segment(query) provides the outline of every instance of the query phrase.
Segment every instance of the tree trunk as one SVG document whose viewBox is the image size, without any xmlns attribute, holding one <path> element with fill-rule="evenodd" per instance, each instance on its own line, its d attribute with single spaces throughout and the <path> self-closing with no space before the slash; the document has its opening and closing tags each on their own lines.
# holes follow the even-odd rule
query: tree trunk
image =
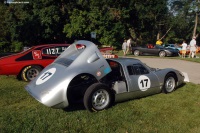
<svg viewBox="0 0 200 133">
<path fill-rule="evenodd" d="M 160 33 L 158 31 L 157 36 L 157 40 L 161 39 L 160 38 Z"/>
<path fill-rule="evenodd" d="M 198 13 L 196 13 L 195 22 L 195 24 L 193 32 L 193 37 L 197 37 L 196 32 L 198 20 Z"/>
</svg>

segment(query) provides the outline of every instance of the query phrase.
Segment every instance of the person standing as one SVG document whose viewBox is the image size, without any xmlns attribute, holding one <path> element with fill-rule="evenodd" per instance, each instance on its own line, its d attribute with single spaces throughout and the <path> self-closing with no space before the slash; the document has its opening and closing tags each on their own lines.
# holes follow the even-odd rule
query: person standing
<svg viewBox="0 0 200 133">
<path fill-rule="evenodd" d="M 182 58 L 185 58 L 186 53 L 187 45 L 186 41 L 184 40 L 181 46 L 182 46 Z"/>
<path fill-rule="evenodd" d="M 125 39 L 122 45 L 122 48 L 124 56 L 126 56 L 127 44 L 127 43 L 126 39 Z"/>
<path fill-rule="evenodd" d="M 130 51 L 131 47 L 131 43 L 132 41 L 130 37 L 127 41 L 127 46 L 126 55 L 129 51 L 132 52 Z"/>
<path fill-rule="evenodd" d="M 190 45 L 190 50 L 189 57 L 190 59 L 190 55 L 193 59 L 195 55 L 196 57 L 196 37 L 192 37 L 194 38 L 190 41 L 189 47 Z"/>
<path fill-rule="evenodd" d="M 159 39 L 156 41 L 156 45 L 162 45 L 163 41 L 162 43 L 161 39 Z"/>
</svg>

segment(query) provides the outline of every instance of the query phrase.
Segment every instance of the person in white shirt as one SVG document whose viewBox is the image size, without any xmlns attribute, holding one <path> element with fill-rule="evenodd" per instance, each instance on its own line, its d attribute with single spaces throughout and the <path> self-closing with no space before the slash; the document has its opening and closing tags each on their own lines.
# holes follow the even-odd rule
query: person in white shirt
<svg viewBox="0 0 200 133">
<path fill-rule="evenodd" d="M 182 46 L 182 58 L 185 58 L 186 53 L 187 45 L 186 41 L 184 40 L 181 46 Z"/>
<path fill-rule="evenodd" d="M 194 38 L 190 41 L 189 47 L 190 45 L 190 50 L 189 57 L 190 59 L 190 55 L 193 59 L 196 54 L 196 37 L 192 37 Z"/>
<path fill-rule="evenodd" d="M 125 39 L 122 45 L 122 49 L 124 54 L 125 57 L 126 55 L 127 45 L 127 41 Z"/>
<path fill-rule="evenodd" d="M 128 53 L 131 48 L 131 45 L 132 41 L 130 37 L 127 41 L 127 46 L 126 55 Z M 130 52 L 131 52 L 131 51 L 130 50 Z"/>
</svg>

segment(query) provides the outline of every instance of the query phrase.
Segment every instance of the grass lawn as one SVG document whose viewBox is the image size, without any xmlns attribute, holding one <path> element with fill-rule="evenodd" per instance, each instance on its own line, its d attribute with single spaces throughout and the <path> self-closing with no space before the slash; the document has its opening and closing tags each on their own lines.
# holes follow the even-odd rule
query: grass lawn
<svg viewBox="0 0 200 133">
<path fill-rule="evenodd" d="M 45 133 L 49 132 L 60 133 L 127 133 L 156 133 L 154 132 L 163 133 L 200 133 L 200 112 L 199 114 L 200 106 L 200 85 L 196 85 L 189 82 L 172 93 L 168 94 L 159 94 L 143 98 L 115 104 L 114 106 L 107 110 L 95 113 L 91 113 L 84 109 L 85 108 L 65 111 L 60 109 L 55 109 L 49 108 L 41 104 L 34 99 L 25 91 L 24 87 L 27 83 L 22 81 L 18 81 L 15 77 L 0 76 L 0 98 L 1 96 L 0 105 L 0 133 Z"/>
</svg>

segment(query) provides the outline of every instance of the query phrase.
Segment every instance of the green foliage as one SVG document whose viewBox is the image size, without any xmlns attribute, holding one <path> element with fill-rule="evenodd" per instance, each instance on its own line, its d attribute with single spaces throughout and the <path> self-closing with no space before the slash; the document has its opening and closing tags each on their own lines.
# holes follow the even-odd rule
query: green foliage
<svg viewBox="0 0 200 133">
<path fill-rule="evenodd" d="M 7 52 L 8 49 L 9 51 L 8 45 L 9 47 L 9 42 L 2 40 L 0 42 L 0 52 Z"/>
<path fill-rule="evenodd" d="M 171 36 L 167 37 L 167 40 L 169 40 L 169 43 L 182 43 L 182 40 L 186 40 L 189 43 L 193 35 L 194 24 L 195 16 L 196 9 L 198 9 L 196 4 L 198 3 L 195 1 L 191 1 L 187 0 L 179 1 L 172 0 L 170 5 L 171 9 L 170 8 L 169 15 L 171 16 L 168 16 L 170 22 L 167 22 L 171 24 L 173 34 Z M 199 27 L 198 26 L 196 30 L 197 34 L 200 30 Z M 199 39 L 198 37 L 197 39 Z"/>
<path fill-rule="evenodd" d="M 13 41 L 11 47 L 11 51 L 15 52 L 19 52 L 22 51 L 23 47 L 23 46 L 22 42 Z"/>
<path fill-rule="evenodd" d="M 115 44 L 118 45 L 122 45 L 118 43 L 121 40 L 118 40 L 117 36 L 124 37 L 125 33 L 125 27 L 123 23 L 119 20 L 115 20 L 117 16 L 113 16 L 112 12 L 114 12 L 113 9 L 107 12 L 108 9 L 105 8 L 105 10 L 99 10 L 99 8 L 95 7 L 92 8 L 88 10 L 90 10 L 88 13 L 87 9 L 83 10 L 79 10 L 75 9 L 72 11 L 71 12 L 70 18 L 70 22 L 66 24 L 64 28 L 64 32 L 65 32 L 67 37 L 72 38 L 84 39 L 86 37 L 90 39 L 90 33 L 94 31 L 97 35 L 97 40 L 99 40 L 99 42 L 105 45 L 111 45 Z"/>
<path fill-rule="evenodd" d="M 173 43 L 178 42 L 183 39 L 190 41 L 194 26 L 195 12 L 199 13 L 199 5 L 197 1 L 193 1 L 185 0 L 181 1 L 171 0 L 172 1 L 164 0 L 119 0 L 115 1 L 111 0 L 93 0 L 87 1 L 83 0 L 73 1 L 68 0 L 66 1 L 60 0 L 56 1 L 52 0 L 43 0 L 41 1 L 33 0 L 25 4 L 0 4 L 0 38 L 3 42 L 12 42 L 10 43 L 6 43 L 6 48 L 10 48 L 13 41 L 22 42 L 23 46 L 37 45 L 43 43 L 63 43 L 66 41 L 69 43 L 79 39 L 91 40 L 98 44 L 111 45 L 120 48 L 123 40 L 132 37 L 135 43 L 139 45 L 147 43 L 155 43 L 158 35 L 165 36 L 162 42 L 169 43 Z M 91 32 L 96 32 L 97 38 L 95 39 L 91 39 Z M 166 31 L 171 28 L 171 30 L 165 35 Z M 196 31 L 199 32 L 200 28 L 197 27 Z M 3 46 L 4 43 L 0 44 Z"/>
<path fill-rule="evenodd" d="M 155 2 L 148 1 L 144 2 L 138 1 L 126 1 L 121 0 L 116 2 L 106 1 L 93 1 L 88 4 L 88 6 L 82 3 L 77 3 L 78 9 L 71 9 L 70 16 L 68 23 L 65 26 L 64 31 L 67 35 L 67 37 L 72 37 L 74 36 L 78 38 L 85 37 L 90 35 L 90 32 L 95 31 L 97 34 L 97 40 L 103 44 L 114 45 L 119 48 L 121 44 L 125 38 L 131 37 L 135 40 L 141 40 L 140 42 L 142 43 L 154 40 L 158 29 L 155 24 L 156 23 L 161 21 L 165 18 L 165 14 L 167 13 L 166 1 L 153 1 Z M 88 29 L 82 31 L 80 29 Z M 83 32 L 86 35 L 84 37 Z M 83 34 L 80 34 L 80 30 L 81 32 Z M 83 14 L 80 12 L 84 12 Z M 152 34 L 148 34 L 151 32 Z"/>
</svg>

